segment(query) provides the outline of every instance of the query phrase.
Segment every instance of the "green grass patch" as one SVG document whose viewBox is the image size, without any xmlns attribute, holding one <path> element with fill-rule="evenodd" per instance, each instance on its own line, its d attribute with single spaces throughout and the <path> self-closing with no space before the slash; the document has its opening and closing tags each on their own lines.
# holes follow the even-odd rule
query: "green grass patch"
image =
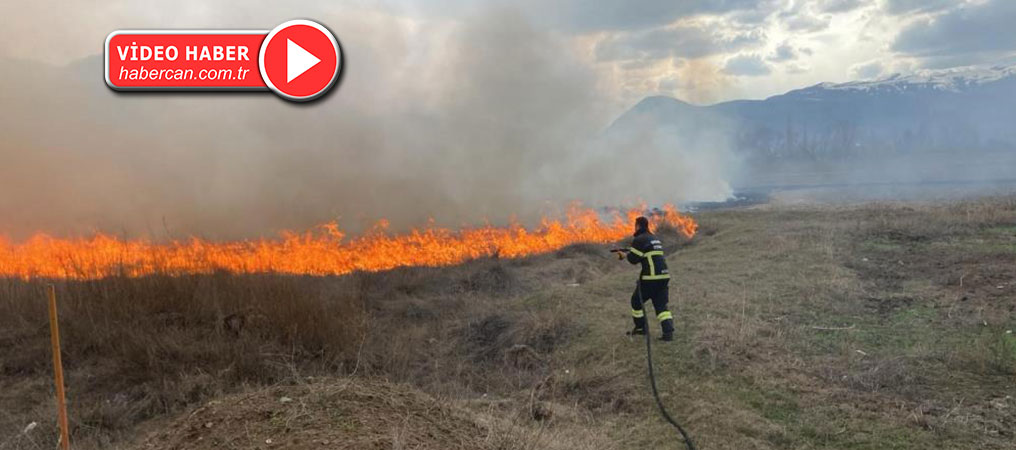
<svg viewBox="0 0 1016 450">
<path fill-rule="evenodd" d="M 904 246 L 900 243 L 881 237 L 869 239 L 862 242 L 860 246 L 862 251 L 871 252 L 894 252 L 902 250 Z"/>
<path fill-rule="evenodd" d="M 998 226 L 987 227 L 983 230 L 984 234 L 1000 236 L 1012 237 L 1016 238 L 1016 225 L 1002 225 Z"/>
<path fill-rule="evenodd" d="M 979 347 L 984 349 L 986 365 L 992 370 L 1002 374 L 1016 374 L 1016 326 L 1010 326 L 1008 327 L 989 327 L 983 330 L 979 337 Z"/>
<path fill-rule="evenodd" d="M 748 387 L 743 387 L 734 391 L 736 397 L 744 404 L 760 413 L 764 418 L 782 425 L 791 425 L 797 422 L 801 409 L 794 394 L 777 389 L 765 388 L 756 385 Z"/>
</svg>

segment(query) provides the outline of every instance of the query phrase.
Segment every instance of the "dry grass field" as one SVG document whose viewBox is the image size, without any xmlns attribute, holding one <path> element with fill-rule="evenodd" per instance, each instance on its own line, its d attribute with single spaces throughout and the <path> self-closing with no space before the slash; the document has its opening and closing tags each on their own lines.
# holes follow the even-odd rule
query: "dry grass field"
<svg viewBox="0 0 1016 450">
<path fill-rule="evenodd" d="M 516 260 L 489 259 L 450 268 L 410 268 L 337 277 L 217 274 L 180 277 L 111 278 L 95 281 L 57 281 L 74 448 L 209 448 L 564 449 L 681 448 L 675 433 L 658 417 L 648 391 L 643 342 L 623 336 L 630 324 L 627 302 L 637 271 L 607 254 L 608 246 L 576 245 L 557 252 Z M 653 345 L 663 400 L 691 433 L 700 449 L 791 448 L 1013 448 L 1016 440 L 1016 197 L 942 202 L 773 205 L 698 213 L 701 231 L 689 242 L 664 229 L 672 273 L 671 304 L 678 328 L 676 342 Z M 29 282 L 0 279 L 0 449 L 53 449 L 56 434 L 43 280 Z"/>
</svg>

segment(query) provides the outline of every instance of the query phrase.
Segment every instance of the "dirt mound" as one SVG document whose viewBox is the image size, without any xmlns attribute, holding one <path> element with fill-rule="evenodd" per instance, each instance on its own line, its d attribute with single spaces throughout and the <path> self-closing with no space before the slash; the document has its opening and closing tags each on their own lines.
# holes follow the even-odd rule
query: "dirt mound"
<svg viewBox="0 0 1016 450">
<path fill-rule="evenodd" d="M 249 449 L 403 449 L 484 449 L 498 447 L 489 429 L 468 413 L 441 402 L 408 386 L 355 378 L 318 380 L 308 385 L 275 387 L 217 399 L 179 417 L 161 430 L 150 435 L 138 448 L 159 450 L 244 448 Z"/>
</svg>

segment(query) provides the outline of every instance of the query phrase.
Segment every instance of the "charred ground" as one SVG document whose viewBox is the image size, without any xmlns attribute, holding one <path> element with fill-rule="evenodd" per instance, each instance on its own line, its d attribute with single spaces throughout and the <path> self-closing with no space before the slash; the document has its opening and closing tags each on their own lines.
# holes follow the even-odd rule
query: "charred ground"
<svg viewBox="0 0 1016 450">
<path fill-rule="evenodd" d="M 412 268 L 339 277 L 217 274 L 181 277 L 112 278 L 83 282 L 58 281 L 72 426 L 77 448 L 339 447 L 343 448 L 673 448 L 677 438 L 656 416 L 645 383 L 643 346 L 621 335 L 630 324 L 626 308 L 635 273 L 605 252 L 607 246 L 577 245 L 549 254 L 516 260 L 488 259 L 450 268 Z M 655 347 L 663 399 L 696 437 L 700 448 L 1009 448 L 1016 438 L 1016 296 L 1016 199 L 998 197 L 977 200 L 839 205 L 761 205 L 745 209 L 709 211 L 696 215 L 703 228 L 691 242 L 665 231 L 673 273 L 672 302 L 679 332 L 675 344 Z M 41 282 L 2 280 L 0 290 L 0 448 L 52 448 L 54 440 L 48 337 Z M 40 426 L 25 434 L 25 426 L 35 420 Z"/>
</svg>

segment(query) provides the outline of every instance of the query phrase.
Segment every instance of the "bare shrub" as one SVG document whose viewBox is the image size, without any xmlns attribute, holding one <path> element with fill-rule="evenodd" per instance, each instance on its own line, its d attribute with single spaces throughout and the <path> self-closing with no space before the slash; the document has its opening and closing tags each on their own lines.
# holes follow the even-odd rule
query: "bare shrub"
<svg viewBox="0 0 1016 450">
<path fill-rule="evenodd" d="M 467 292 L 473 292 L 499 296 L 509 295 L 518 291 L 520 287 L 519 281 L 513 272 L 498 260 L 485 263 L 482 269 L 469 274 L 461 283 L 463 290 Z"/>
<path fill-rule="evenodd" d="M 560 249 L 554 253 L 555 257 L 560 258 L 567 258 L 586 257 L 590 256 L 595 257 L 601 257 L 605 256 L 605 250 L 604 246 L 600 244 L 584 243 L 574 244 Z"/>
<path fill-rule="evenodd" d="M 300 371 L 340 370 L 353 364 L 366 317 L 353 292 L 338 288 L 327 279 L 273 275 L 240 276 L 213 274 L 175 277 L 157 275 L 140 278 L 115 277 L 91 281 L 55 281 L 58 302 L 72 424 L 77 434 L 106 440 L 129 430 L 140 421 L 182 408 L 248 383 L 271 384 L 294 379 Z M 0 354 L 4 376 L 46 380 L 50 369 L 49 332 L 43 298 L 43 281 L 28 282 L 5 280 L 0 303 Z M 35 390 L 17 403 L 48 405 L 48 392 Z M 241 327 L 226 329 L 224 318 L 240 318 Z M 1 429 L 14 429 L 25 424 L 0 422 Z"/>
<path fill-rule="evenodd" d="M 869 392 L 879 392 L 884 391 L 896 393 L 905 393 L 910 385 L 921 379 L 912 367 L 912 363 L 905 358 L 899 357 L 892 358 L 865 358 L 855 367 L 851 369 L 845 380 L 851 388 Z"/>
</svg>

